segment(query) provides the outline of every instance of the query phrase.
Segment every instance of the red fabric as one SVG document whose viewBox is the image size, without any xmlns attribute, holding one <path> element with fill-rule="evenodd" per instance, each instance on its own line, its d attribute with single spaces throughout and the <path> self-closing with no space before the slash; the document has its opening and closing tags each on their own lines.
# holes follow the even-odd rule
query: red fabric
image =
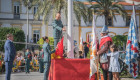
<svg viewBox="0 0 140 80">
<path fill-rule="evenodd" d="M 49 80 L 89 80 L 90 66 L 90 60 L 88 59 L 53 59 L 51 63 L 50 73 Z M 93 80 L 94 80 L 94 79 L 90 79 Z M 94 76 L 92 77 L 94 78 Z"/>
<path fill-rule="evenodd" d="M 110 37 L 104 37 L 106 38 L 102 38 L 100 42 L 99 49 L 101 49 L 101 48 L 107 41 L 111 41 L 112 43 L 112 38 Z"/>
<path fill-rule="evenodd" d="M 62 57 L 63 55 L 63 41 L 64 37 L 63 36 L 61 40 L 60 41 L 60 43 L 59 41 L 57 45 L 58 49 L 57 48 L 55 54 L 58 56 Z"/>
<path fill-rule="evenodd" d="M 1 59 L 0 61 L 0 67 L 2 64 Z"/>
</svg>

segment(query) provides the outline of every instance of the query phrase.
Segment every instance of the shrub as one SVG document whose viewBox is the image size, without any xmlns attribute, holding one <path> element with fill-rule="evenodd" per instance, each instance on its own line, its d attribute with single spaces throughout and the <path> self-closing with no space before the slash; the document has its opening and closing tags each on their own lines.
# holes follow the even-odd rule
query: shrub
<svg viewBox="0 0 140 80">
<path fill-rule="evenodd" d="M 0 40 L 6 40 L 6 35 L 10 33 L 14 35 L 14 42 L 25 42 L 25 35 L 23 31 L 24 30 L 22 30 L 18 28 L 13 28 L 1 27 L 0 30 Z M 16 51 L 21 50 L 26 47 L 25 46 L 24 44 L 23 44 L 15 44 Z M 0 41 L 0 51 L 4 51 L 4 43 L 6 42 Z"/>
<path fill-rule="evenodd" d="M 117 35 L 113 37 L 112 38 L 113 42 L 119 49 L 123 50 L 125 47 L 123 46 L 126 46 L 127 38 L 127 36 L 125 35 Z"/>
</svg>

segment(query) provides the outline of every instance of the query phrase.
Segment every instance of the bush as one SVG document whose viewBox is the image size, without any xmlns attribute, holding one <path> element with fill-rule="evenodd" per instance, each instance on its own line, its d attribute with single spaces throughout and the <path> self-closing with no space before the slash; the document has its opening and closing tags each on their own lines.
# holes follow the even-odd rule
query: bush
<svg viewBox="0 0 140 80">
<path fill-rule="evenodd" d="M 125 45 L 126 45 L 127 40 L 127 36 L 125 35 L 117 35 L 113 37 L 112 38 L 113 42 L 119 49 L 123 50 Z"/>
<path fill-rule="evenodd" d="M 1 27 L 0 30 L 0 40 L 6 40 L 6 35 L 10 33 L 14 35 L 14 42 L 25 42 L 25 35 L 22 29 L 21 31 L 19 28 L 13 28 Z M 23 44 L 15 44 L 16 51 L 21 50 L 26 47 L 25 46 L 24 44 Z M 4 43 L 6 42 L 0 41 L 0 51 L 4 51 Z"/>
</svg>

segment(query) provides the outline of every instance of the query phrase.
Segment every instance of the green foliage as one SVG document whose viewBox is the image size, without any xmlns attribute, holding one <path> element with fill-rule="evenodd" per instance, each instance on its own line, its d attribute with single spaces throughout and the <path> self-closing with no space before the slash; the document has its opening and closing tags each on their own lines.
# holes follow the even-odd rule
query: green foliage
<svg viewBox="0 0 140 80">
<path fill-rule="evenodd" d="M 36 14 L 35 13 L 35 18 L 38 19 L 41 14 L 43 17 L 43 21 L 47 23 L 48 23 L 49 20 L 53 18 L 54 20 L 56 13 L 60 12 L 61 14 L 61 12 L 64 13 L 66 18 L 67 18 L 67 7 L 68 5 L 67 0 L 47 0 L 41 1 L 43 0 L 38 0 L 37 5 L 38 3 L 38 10 Z M 88 16 L 88 11 L 89 13 L 88 8 L 88 7 L 81 2 L 76 0 L 74 1 L 73 2 L 73 10 L 75 14 L 77 20 L 80 25 L 81 21 L 81 16 L 86 24 L 86 22 L 89 22 L 87 21 L 93 17 Z M 64 15 L 61 16 L 64 17 Z"/>
<path fill-rule="evenodd" d="M 54 38 L 53 37 L 49 37 L 49 44 L 50 44 L 52 49 L 54 49 L 54 45 L 53 47 L 54 43 Z M 42 45 L 44 44 L 44 42 L 43 38 L 39 38 L 41 39 L 36 43 L 41 45 L 39 48 L 42 49 Z"/>
<path fill-rule="evenodd" d="M 94 4 L 89 8 L 94 9 L 94 13 L 98 15 L 97 16 L 96 18 L 98 18 L 100 16 L 104 16 L 105 18 L 105 25 L 108 25 L 108 19 L 109 17 L 113 17 L 116 22 L 116 16 L 115 15 L 116 13 L 121 15 L 123 18 L 124 20 L 126 18 L 127 14 L 122 5 L 117 2 L 114 2 L 114 0 L 93 0 L 91 1 L 96 1 L 97 3 L 98 4 Z"/>
<path fill-rule="evenodd" d="M 10 33 L 14 35 L 14 42 L 25 42 L 25 35 L 22 29 L 21 31 L 19 28 L 13 28 L 1 27 L 0 30 L 0 40 L 6 40 L 6 35 Z M 22 44 L 15 44 L 16 50 L 16 51 L 21 50 L 26 46 Z M 0 51 L 4 51 L 4 44 L 5 42 L 0 41 Z"/>
<path fill-rule="evenodd" d="M 125 46 L 127 41 L 127 36 L 125 35 L 117 35 L 113 37 L 112 38 L 113 42 L 118 48 L 122 48 L 124 44 Z"/>
</svg>

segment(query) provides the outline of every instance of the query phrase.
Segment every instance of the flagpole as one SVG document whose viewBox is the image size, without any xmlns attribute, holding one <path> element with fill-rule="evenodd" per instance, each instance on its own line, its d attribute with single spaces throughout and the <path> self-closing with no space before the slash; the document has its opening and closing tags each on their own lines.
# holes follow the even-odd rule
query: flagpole
<svg viewBox="0 0 140 80">
<path fill-rule="evenodd" d="M 92 31 L 92 51 L 90 55 L 90 79 L 93 74 L 94 76 L 97 71 L 97 80 L 99 80 L 99 75 L 98 64 L 99 60 L 98 62 L 98 56 L 96 55 L 97 51 L 97 42 L 96 31 L 96 27 L 94 15 L 94 11 L 93 14 L 93 20 L 92 24 L 93 22 Z M 94 67 L 95 67 L 95 68 L 94 69 Z"/>
<path fill-rule="evenodd" d="M 97 54 L 97 49 L 96 49 L 96 54 L 94 54 L 96 58 L 97 57 L 97 61 L 96 61 L 97 62 L 97 80 L 99 80 L 99 69 L 98 70 L 99 56 L 96 55 Z M 95 17 L 95 14 L 93 9 L 93 15 L 94 15 L 94 17 L 93 18 Z M 93 21 L 96 26 L 95 21 Z M 93 27 L 94 30 L 96 29 L 94 28 L 95 26 Z M 97 40 L 96 40 L 96 44 L 97 44 Z M 96 37 L 96 38 L 98 38 Z M 95 19 L 94 20 L 95 20 Z M 96 34 L 96 33 L 95 33 Z M 96 47 L 97 48 L 97 47 Z"/>
</svg>

